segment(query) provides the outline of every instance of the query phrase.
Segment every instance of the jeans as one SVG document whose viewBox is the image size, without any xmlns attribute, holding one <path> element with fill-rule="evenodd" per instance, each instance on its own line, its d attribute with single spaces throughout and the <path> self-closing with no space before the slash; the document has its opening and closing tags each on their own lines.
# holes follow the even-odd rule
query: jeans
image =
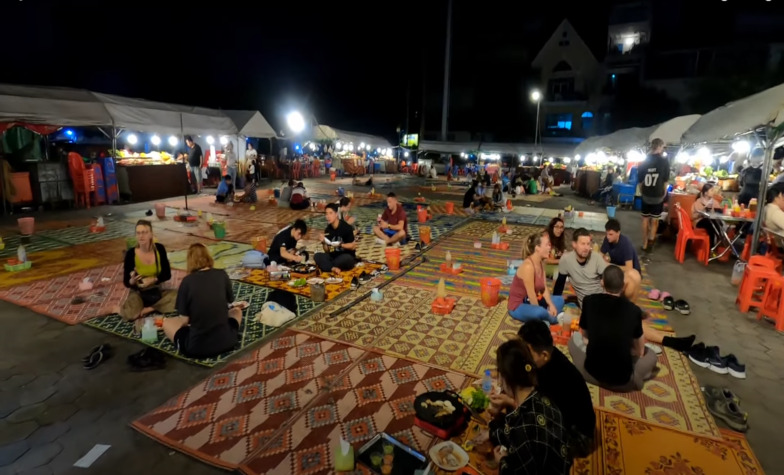
<svg viewBox="0 0 784 475">
<path fill-rule="evenodd" d="M 550 315 L 547 308 L 540 306 L 539 304 L 521 303 L 515 310 L 509 310 L 509 315 L 515 319 L 524 322 L 535 320 L 543 320 L 555 325 L 558 322 L 556 317 Z M 551 296 L 552 303 L 556 308 L 558 314 L 563 310 L 564 304 L 564 298 L 561 296 Z"/>
<path fill-rule="evenodd" d="M 190 166 L 192 182 L 197 192 L 201 190 L 202 184 L 202 170 L 200 166 Z"/>
</svg>

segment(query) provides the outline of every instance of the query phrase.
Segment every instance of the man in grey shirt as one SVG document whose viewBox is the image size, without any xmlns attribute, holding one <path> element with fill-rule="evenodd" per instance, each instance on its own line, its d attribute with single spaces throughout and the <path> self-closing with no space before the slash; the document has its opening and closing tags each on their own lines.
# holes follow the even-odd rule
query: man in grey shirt
<svg viewBox="0 0 784 475">
<path fill-rule="evenodd" d="M 612 264 L 607 263 L 600 253 L 592 251 L 592 237 L 589 231 L 583 227 L 574 231 L 572 244 L 573 252 L 564 253 L 559 262 L 558 277 L 551 295 L 562 295 L 568 277 L 576 294 L 580 305 L 586 296 L 604 293 L 601 281 L 605 269 Z M 667 336 L 662 332 L 651 327 L 647 321 L 643 321 L 644 336 L 647 341 L 671 347 L 679 351 L 686 351 L 694 341 L 694 336 L 682 338 L 676 338 Z M 624 269 L 624 287 L 621 295 L 634 304 L 638 298 L 637 291 L 640 287 L 641 275 L 634 269 Z"/>
</svg>

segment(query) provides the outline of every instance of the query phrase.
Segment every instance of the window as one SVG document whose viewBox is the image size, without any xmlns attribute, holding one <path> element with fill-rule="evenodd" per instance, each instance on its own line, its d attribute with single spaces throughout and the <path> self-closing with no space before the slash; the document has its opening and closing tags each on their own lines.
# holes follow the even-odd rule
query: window
<svg viewBox="0 0 784 475">
<path fill-rule="evenodd" d="M 561 40 L 559 42 L 559 46 L 563 47 L 568 46 L 570 45 L 570 41 L 569 41 L 567 32 L 565 31 L 563 31 Z"/>
<path fill-rule="evenodd" d="M 548 95 L 550 100 L 565 100 L 573 95 L 574 89 L 574 78 L 555 78 L 548 81 Z"/>
<path fill-rule="evenodd" d="M 545 120 L 546 128 L 566 131 L 572 129 L 572 114 L 547 114 Z"/>
<path fill-rule="evenodd" d="M 572 68 L 568 62 L 564 61 L 559 61 L 561 62 L 557 63 L 553 69 L 553 72 L 563 72 L 570 71 L 573 69 Z"/>
<path fill-rule="evenodd" d="M 581 118 L 581 129 L 584 131 L 590 131 L 593 126 L 594 115 L 591 111 L 587 111 L 582 113 Z"/>
</svg>

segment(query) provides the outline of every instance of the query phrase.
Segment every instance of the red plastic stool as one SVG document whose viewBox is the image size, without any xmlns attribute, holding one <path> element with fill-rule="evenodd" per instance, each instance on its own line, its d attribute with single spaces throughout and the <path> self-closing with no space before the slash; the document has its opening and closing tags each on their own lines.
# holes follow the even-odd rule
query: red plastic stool
<svg viewBox="0 0 784 475">
<path fill-rule="evenodd" d="M 763 299 L 763 303 L 760 308 L 757 318 L 759 320 L 766 317 L 772 319 L 775 323 L 776 330 L 784 333 L 784 277 L 777 275 L 768 279 L 767 282 Z"/>
<path fill-rule="evenodd" d="M 764 300 L 762 294 L 768 281 L 779 276 L 775 269 L 772 261 L 761 256 L 752 256 L 744 271 L 744 273 L 736 300 L 736 304 L 739 308 L 741 312 L 747 312 L 752 308 L 758 308 L 762 307 Z"/>
</svg>

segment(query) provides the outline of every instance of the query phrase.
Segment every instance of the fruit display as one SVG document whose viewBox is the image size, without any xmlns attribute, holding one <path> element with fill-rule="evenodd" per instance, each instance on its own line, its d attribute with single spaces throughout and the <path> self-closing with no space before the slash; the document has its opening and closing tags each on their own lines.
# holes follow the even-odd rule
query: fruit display
<svg viewBox="0 0 784 475">
<path fill-rule="evenodd" d="M 124 166 L 147 165 L 167 165 L 176 163 L 175 159 L 170 153 L 163 151 L 159 152 L 155 151 L 147 153 L 138 153 L 125 150 L 114 150 L 114 156 L 117 157 L 117 163 Z"/>
</svg>

